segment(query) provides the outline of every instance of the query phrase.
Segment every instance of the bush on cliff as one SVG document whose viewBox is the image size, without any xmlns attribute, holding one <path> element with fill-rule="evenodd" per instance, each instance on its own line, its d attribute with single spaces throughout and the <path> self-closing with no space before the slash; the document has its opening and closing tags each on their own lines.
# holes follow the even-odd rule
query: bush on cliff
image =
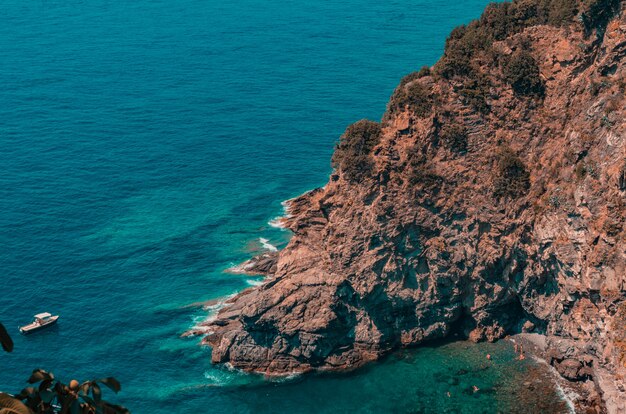
<svg viewBox="0 0 626 414">
<path fill-rule="evenodd" d="M 413 112 L 420 117 L 425 117 L 431 113 L 433 104 L 433 100 L 430 95 L 428 88 L 415 80 L 422 76 L 419 72 L 405 77 L 395 91 L 390 100 L 388 110 L 391 112 L 401 112 L 407 109 Z"/>
<path fill-rule="evenodd" d="M 443 181 L 443 178 L 434 171 L 423 154 L 416 150 L 414 150 L 408 160 L 409 180 L 409 184 L 418 188 L 420 187 L 429 192 L 434 193 Z"/>
<path fill-rule="evenodd" d="M 608 23 L 615 15 L 619 11 L 620 5 L 620 0 L 583 0 L 582 20 L 588 33 L 595 29 L 597 29 L 600 33 L 603 33 Z"/>
<path fill-rule="evenodd" d="M 530 186 L 530 175 L 521 159 L 509 148 L 503 148 L 496 154 L 496 166 L 494 180 L 494 195 L 499 198 L 504 197 L 516 198 L 526 194 Z"/>
<path fill-rule="evenodd" d="M 349 126 L 341 137 L 339 142 L 332 157 L 332 167 L 341 171 L 348 180 L 353 181 L 358 181 L 372 174 L 374 166 L 371 154 L 374 147 L 380 142 L 381 134 L 381 127 L 379 123 L 367 120 L 361 120 Z"/>
<path fill-rule="evenodd" d="M 491 83 L 488 78 L 482 74 L 476 74 L 474 77 L 465 79 L 461 87 L 456 90 L 462 98 L 465 104 L 469 105 L 476 111 L 483 114 L 489 113 L 491 108 L 488 103 L 490 92 Z"/>
<path fill-rule="evenodd" d="M 467 131 L 463 126 L 455 124 L 445 124 L 440 131 L 439 136 L 444 145 L 452 151 L 462 153 L 467 151 Z"/>
<path fill-rule="evenodd" d="M 448 79 L 457 76 L 472 76 L 477 72 L 472 65 L 472 59 L 481 52 L 489 52 L 494 41 L 499 41 L 522 31 L 529 26 L 544 24 L 556 26 L 563 26 L 573 21 L 579 10 L 579 2 L 574 0 L 519 0 L 510 2 L 493 3 L 487 6 L 481 17 L 468 25 L 455 28 L 451 33 L 446 41 L 444 55 L 435 67 L 435 72 L 441 76 Z M 619 2 L 619 0 L 584 0 L 591 2 Z"/>
<path fill-rule="evenodd" d="M 472 65 L 472 59 L 477 52 L 487 50 L 491 45 L 493 40 L 489 33 L 481 27 L 479 21 L 474 21 L 466 26 L 460 26 L 454 29 L 446 41 L 444 54 L 434 68 L 436 73 L 444 78 L 449 79 L 455 76 L 472 76 L 477 71 Z"/>
<path fill-rule="evenodd" d="M 515 53 L 506 60 L 503 66 L 503 74 L 506 82 L 510 84 L 516 94 L 520 96 L 526 96 L 543 97 L 545 93 L 545 86 L 543 80 L 541 79 L 538 65 L 534 58 L 526 51 L 520 51 Z"/>
<path fill-rule="evenodd" d="M 539 21 L 558 27 L 573 21 L 579 11 L 579 7 L 578 2 L 570 0 L 544 0 L 539 2 L 540 6 L 540 12 Z"/>
</svg>

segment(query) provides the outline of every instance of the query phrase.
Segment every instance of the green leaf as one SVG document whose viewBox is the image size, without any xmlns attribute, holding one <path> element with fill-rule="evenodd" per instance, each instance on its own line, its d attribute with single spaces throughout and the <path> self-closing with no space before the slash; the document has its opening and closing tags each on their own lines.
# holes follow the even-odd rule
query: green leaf
<svg viewBox="0 0 626 414">
<path fill-rule="evenodd" d="M 113 377 L 109 377 L 102 379 L 101 379 L 97 381 L 105 385 L 116 393 L 120 392 L 121 390 L 121 385 L 119 381 L 118 381 Z"/>
<path fill-rule="evenodd" d="M 39 386 L 39 391 L 41 392 L 49 389 L 52 384 L 53 380 L 51 379 L 46 379 L 42 381 Z"/>
<path fill-rule="evenodd" d="M 54 375 L 45 371 L 41 369 L 34 369 L 28 381 L 31 384 L 46 380 L 52 380 L 54 379 Z"/>
<path fill-rule="evenodd" d="M 39 395 L 42 401 L 49 404 L 56 396 L 57 395 L 53 392 L 48 390 L 42 390 L 44 391 L 40 391 Z"/>
<path fill-rule="evenodd" d="M 74 396 L 71 394 L 64 394 L 61 392 L 57 392 L 57 396 L 58 400 L 61 405 L 61 410 L 60 414 L 68 414 L 70 410 L 70 408 L 72 404 L 75 400 Z M 58 381 L 57 384 L 59 384 Z"/>
<path fill-rule="evenodd" d="M 96 403 L 92 398 L 87 395 L 80 395 L 81 399 L 89 405 L 93 407 L 95 407 Z"/>
<path fill-rule="evenodd" d="M 24 388 L 16 397 L 17 399 L 22 400 L 23 400 L 29 397 L 32 397 L 35 393 L 36 392 L 34 387 L 26 387 L 28 388 Z"/>
<path fill-rule="evenodd" d="M 33 414 L 33 412 L 20 401 L 16 399 L 5 393 L 0 393 L 0 414 Z"/>
<path fill-rule="evenodd" d="M 104 406 L 109 410 L 114 410 L 112 411 L 118 414 L 130 414 L 130 411 L 126 408 L 125 407 L 104 402 Z"/>
<path fill-rule="evenodd" d="M 89 393 L 89 391 L 92 385 L 92 383 L 91 381 L 87 381 L 80 385 L 80 392 L 84 395 L 88 395 Z"/>
<path fill-rule="evenodd" d="M 101 399 L 101 390 L 99 385 L 94 381 L 92 387 L 92 394 L 94 398 L 94 400 L 98 403 L 100 403 Z"/>
<path fill-rule="evenodd" d="M 12 340 L 5 327 L 1 324 L 0 325 L 0 343 L 3 349 L 7 352 L 12 352 L 13 348 L 14 345 Z"/>
<path fill-rule="evenodd" d="M 66 392 L 65 387 L 62 383 L 57 381 L 54 385 L 54 391 L 59 395 L 61 395 L 65 393 Z"/>
<path fill-rule="evenodd" d="M 80 404 L 77 399 L 72 403 L 70 410 L 71 414 L 80 414 Z"/>
</svg>

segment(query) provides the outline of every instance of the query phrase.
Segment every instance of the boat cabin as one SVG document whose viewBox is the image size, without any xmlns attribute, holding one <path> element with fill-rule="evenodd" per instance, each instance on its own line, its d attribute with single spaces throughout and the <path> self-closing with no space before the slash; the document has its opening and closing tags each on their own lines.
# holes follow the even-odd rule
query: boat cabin
<svg viewBox="0 0 626 414">
<path fill-rule="evenodd" d="M 52 317 L 52 314 L 46 312 L 44 313 L 36 314 L 34 317 L 35 321 L 41 322 L 45 322 L 47 320 Z"/>
</svg>

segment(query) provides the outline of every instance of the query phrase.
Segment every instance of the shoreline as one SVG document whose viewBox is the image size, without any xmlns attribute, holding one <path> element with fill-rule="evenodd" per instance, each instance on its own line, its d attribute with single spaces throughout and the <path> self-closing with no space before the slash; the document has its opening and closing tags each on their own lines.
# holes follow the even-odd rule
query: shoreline
<svg viewBox="0 0 626 414">
<path fill-rule="evenodd" d="M 582 413 L 591 412 L 613 414 L 623 414 L 626 406 L 622 405 L 624 400 L 624 395 L 615 386 L 612 380 L 608 379 L 611 375 L 595 361 L 590 362 L 590 374 L 588 379 L 570 380 L 563 375 L 563 369 L 559 370 L 556 356 L 558 352 L 556 344 L 565 339 L 558 337 L 549 337 L 543 334 L 531 333 L 520 333 L 505 338 L 518 345 L 535 360 L 548 366 L 554 374 L 556 383 L 562 388 L 565 399 L 570 403 L 574 413 Z"/>
</svg>

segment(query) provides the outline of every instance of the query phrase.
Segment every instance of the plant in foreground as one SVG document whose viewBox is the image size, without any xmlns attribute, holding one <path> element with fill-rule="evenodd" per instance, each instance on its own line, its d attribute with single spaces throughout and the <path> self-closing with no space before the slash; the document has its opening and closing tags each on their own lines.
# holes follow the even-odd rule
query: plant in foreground
<svg viewBox="0 0 626 414">
<path fill-rule="evenodd" d="M 0 393 L 0 414 L 131 414 L 126 408 L 108 402 L 102 399 L 102 390 L 100 385 L 104 385 L 116 393 L 121 390 L 121 385 L 115 378 L 111 377 L 83 382 L 82 384 L 74 379 L 67 385 L 56 379 L 52 373 L 39 369 L 35 369 L 28 380 L 32 386 L 25 388 L 18 394 L 14 396 L 4 393 Z M 0 344 L 5 351 L 9 352 L 13 351 L 13 343 L 4 326 L 0 323 Z"/>
</svg>

